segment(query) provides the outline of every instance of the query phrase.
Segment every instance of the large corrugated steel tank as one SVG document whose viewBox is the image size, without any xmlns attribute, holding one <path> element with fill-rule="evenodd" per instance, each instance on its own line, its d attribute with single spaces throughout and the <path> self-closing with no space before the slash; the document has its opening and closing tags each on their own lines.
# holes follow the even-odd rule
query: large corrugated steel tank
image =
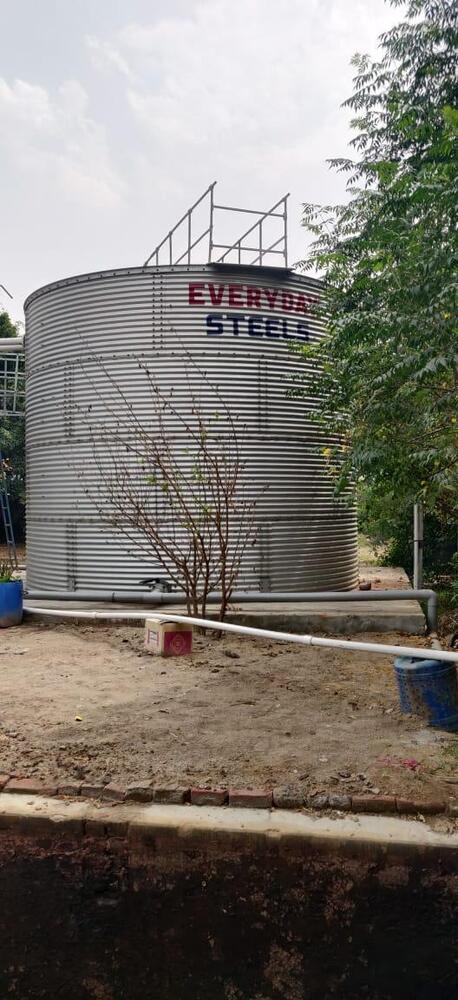
<svg viewBox="0 0 458 1000">
<path fill-rule="evenodd" d="M 354 507 L 336 499 L 323 452 L 327 442 L 306 415 L 303 400 L 287 397 L 291 375 L 308 372 L 303 361 L 287 349 L 293 338 L 315 340 L 323 331 L 309 312 L 310 300 L 319 295 L 320 283 L 284 269 L 210 264 L 133 268 L 94 273 L 59 281 L 36 291 L 26 301 L 27 580 L 30 589 L 107 590 L 142 590 L 139 581 L 146 576 L 162 576 L 164 570 L 122 535 L 105 526 L 92 501 L 99 476 L 87 415 L 91 413 L 107 427 L 116 420 L 120 393 L 146 427 L 151 419 L 151 400 L 138 363 L 146 363 L 158 384 L 168 391 L 173 386 L 181 406 L 189 406 L 189 385 L 209 412 L 216 405 L 207 384 L 215 385 L 230 410 L 247 426 L 242 445 L 249 481 L 261 493 L 257 508 L 258 539 L 245 555 L 238 587 L 265 590 L 348 590 L 357 584 L 357 533 Z M 183 447 L 183 462 L 188 444 L 177 437 L 177 447 Z M 209 384 L 201 382 L 204 370 Z"/>
</svg>

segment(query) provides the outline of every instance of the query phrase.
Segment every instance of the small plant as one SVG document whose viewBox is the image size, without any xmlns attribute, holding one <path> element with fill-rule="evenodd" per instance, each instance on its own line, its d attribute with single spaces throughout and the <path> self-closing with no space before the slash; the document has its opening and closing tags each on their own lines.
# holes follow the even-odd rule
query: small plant
<svg viewBox="0 0 458 1000">
<path fill-rule="evenodd" d="M 13 579 L 14 569 L 9 563 L 5 562 L 0 562 L 0 583 L 4 583 L 11 582 Z"/>
<path fill-rule="evenodd" d="M 120 384 L 100 360 L 96 363 L 109 385 L 114 402 L 108 407 L 97 383 L 88 378 L 102 413 L 102 419 L 83 410 L 81 414 L 90 438 L 97 475 L 95 484 L 83 468 L 77 472 L 85 485 L 85 492 L 102 521 L 133 544 L 135 552 L 165 572 L 170 583 L 183 593 L 188 613 L 205 617 L 209 593 L 220 592 L 219 617 L 223 621 L 246 555 L 257 539 L 255 515 L 258 493 L 248 474 L 242 444 L 246 429 L 210 380 L 189 355 L 185 355 L 189 366 L 198 375 L 202 394 L 207 401 L 204 406 L 190 379 L 180 395 L 171 388 L 163 390 L 144 362 L 138 362 L 138 379 L 143 379 L 148 402 L 148 421 L 140 419 Z M 208 405 L 209 398 L 214 401 L 215 412 Z"/>
</svg>

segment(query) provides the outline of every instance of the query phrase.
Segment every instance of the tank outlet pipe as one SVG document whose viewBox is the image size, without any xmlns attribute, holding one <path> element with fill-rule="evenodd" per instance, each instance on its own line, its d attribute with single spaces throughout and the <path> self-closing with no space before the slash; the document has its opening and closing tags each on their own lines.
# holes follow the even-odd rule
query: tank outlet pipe
<svg viewBox="0 0 458 1000">
<path fill-rule="evenodd" d="M 310 592 L 259 592 L 253 591 L 232 593 L 231 603 L 306 603 L 333 602 L 338 603 L 395 600 L 416 600 L 426 602 L 426 617 L 429 631 L 437 632 L 437 594 L 431 589 L 414 590 L 399 590 Z M 132 603 L 152 605 L 167 605 L 184 604 L 184 594 L 157 591 L 144 592 L 88 591 L 53 591 L 29 590 L 24 595 L 31 600 L 68 601 L 123 603 Z M 218 604 L 222 596 L 217 593 L 209 593 L 207 600 L 209 604 Z"/>
<path fill-rule="evenodd" d="M 184 615 L 164 614 L 158 613 L 155 617 L 168 621 L 195 625 L 199 627 L 236 634 L 316 647 L 333 648 L 401 657 L 431 660 L 431 649 L 354 641 L 350 640 L 326 638 L 309 635 L 300 635 L 222 622 L 212 619 L 205 619 Z M 66 610 L 36 607 L 26 604 L 23 609 L 27 612 L 47 616 L 90 620 L 145 621 L 149 616 L 147 612 L 129 611 L 125 612 L 109 611 Z M 458 651 L 454 652 L 439 650 L 434 650 L 434 659 L 458 663 Z"/>
</svg>

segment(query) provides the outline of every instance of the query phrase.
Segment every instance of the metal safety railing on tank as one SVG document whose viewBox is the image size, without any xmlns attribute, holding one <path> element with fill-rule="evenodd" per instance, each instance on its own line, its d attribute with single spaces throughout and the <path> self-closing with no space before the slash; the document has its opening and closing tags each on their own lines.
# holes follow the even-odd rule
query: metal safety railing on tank
<svg viewBox="0 0 458 1000">
<path fill-rule="evenodd" d="M 22 353 L 0 354 L 0 413 L 12 416 L 24 417 L 25 386 L 24 371 L 24 356 Z"/>
<path fill-rule="evenodd" d="M 192 264 L 192 251 L 208 238 L 208 263 L 225 263 L 231 254 L 236 255 L 236 264 L 263 265 L 271 255 L 281 258 L 283 267 L 288 268 L 287 205 L 289 194 L 284 195 L 268 211 L 263 211 L 217 204 L 214 199 L 215 180 L 179 220 L 152 252 L 145 262 L 144 266 L 161 264 L 176 265 L 184 262 L 188 264 Z M 242 213 L 257 216 L 256 221 L 239 237 L 231 243 L 221 243 L 214 240 L 214 224 L 216 212 Z M 206 201 L 208 205 L 208 225 L 194 238 L 193 216 L 200 205 Z M 265 239 L 266 225 L 269 219 L 281 220 L 281 231 L 279 236 L 270 243 Z M 185 249 L 176 257 L 174 251 L 178 239 L 185 234 Z M 218 249 L 225 252 L 215 259 L 215 253 Z M 247 260 L 246 255 L 257 254 L 253 259 Z M 249 243 L 244 242 L 251 236 Z"/>
<path fill-rule="evenodd" d="M 12 418 L 23 418 L 25 414 L 25 385 L 23 336 L 13 338 L 7 338 L 0 341 L 0 421 L 7 422 Z M 0 524 L 2 524 L 9 561 L 12 567 L 17 569 L 18 563 L 10 501 L 10 486 L 14 473 L 7 458 L 0 453 Z"/>
</svg>

